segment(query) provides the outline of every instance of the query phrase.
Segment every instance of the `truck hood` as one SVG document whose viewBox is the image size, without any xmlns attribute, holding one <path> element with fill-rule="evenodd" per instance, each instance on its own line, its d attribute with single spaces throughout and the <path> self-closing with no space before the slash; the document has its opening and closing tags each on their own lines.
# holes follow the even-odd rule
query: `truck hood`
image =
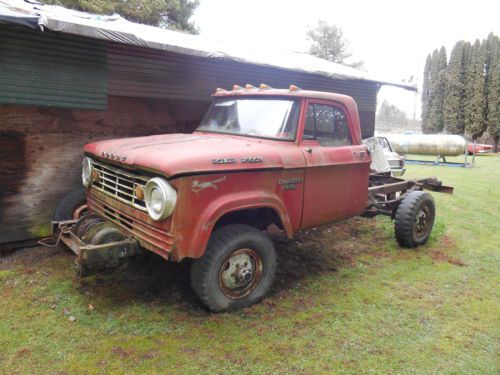
<svg viewBox="0 0 500 375">
<path fill-rule="evenodd" d="M 86 154 L 95 156 L 102 160 L 111 160 L 135 169 L 143 169 L 158 172 L 169 177 L 176 175 L 218 171 L 226 171 L 277 168 L 297 168 L 304 167 L 304 157 L 294 142 L 278 141 L 219 134 L 196 132 L 192 134 L 171 134 L 119 139 L 108 140 L 87 144 L 84 149 Z"/>
</svg>

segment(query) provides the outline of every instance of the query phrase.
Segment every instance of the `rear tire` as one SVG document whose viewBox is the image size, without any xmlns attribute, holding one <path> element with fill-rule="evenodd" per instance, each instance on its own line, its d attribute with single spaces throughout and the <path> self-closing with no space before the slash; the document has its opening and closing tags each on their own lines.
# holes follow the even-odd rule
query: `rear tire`
<svg viewBox="0 0 500 375">
<path fill-rule="evenodd" d="M 249 306 L 261 300 L 269 290 L 273 282 L 277 263 L 274 245 L 266 234 L 251 226 L 239 224 L 232 224 L 220 228 L 212 234 L 203 257 L 194 260 L 191 269 L 191 283 L 194 290 L 204 304 L 212 311 L 219 312 L 238 309 Z"/>
<path fill-rule="evenodd" d="M 395 219 L 395 236 L 399 244 L 403 247 L 413 248 L 426 243 L 432 231 L 435 218 L 435 206 L 433 198 L 429 193 L 421 191 L 413 191 L 401 202 L 396 212 Z"/>
</svg>

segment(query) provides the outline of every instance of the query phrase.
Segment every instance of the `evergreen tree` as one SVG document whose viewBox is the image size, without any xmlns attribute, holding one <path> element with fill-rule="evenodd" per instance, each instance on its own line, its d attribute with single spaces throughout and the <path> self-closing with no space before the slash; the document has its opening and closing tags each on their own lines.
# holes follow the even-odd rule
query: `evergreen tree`
<svg viewBox="0 0 500 375">
<path fill-rule="evenodd" d="M 500 39 L 491 32 L 487 39 L 482 41 L 476 40 L 472 46 L 469 42 L 460 41 L 456 43 L 450 55 L 449 66 L 446 65 L 446 51 L 442 48 L 433 52 L 432 56 L 428 56 L 425 64 L 422 98 L 422 129 L 424 133 L 438 133 L 444 129 L 447 133 L 458 134 L 468 133 L 474 141 L 487 130 L 494 140 L 495 152 L 498 148 L 498 143 L 500 139 Z"/>
<path fill-rule="evenodd" d="M 425 129 L 423 133 L 428 133 L 425 130 L 429 128 L 429 116 L 430 94 L 430 72 L 432 63 L 432 59 L 430 53 L 427 57 L 424 69 L 423 83 L 422 94 L 422 111 L 421 115 L 422 119 L 422 128 Z"/>
<path fill-rule="evenodd" d="M 99 14 L 110 14 L 117 13 L 131 21 L 150 25 L 193 33 L 197 33 L 198 31 L 194 24 L 190 21 L 191 16 L 199 4 L 199 0 L 95 0 L 45 0 L 44 3 L 59 5 L 72 9 Z"/>
<path fill-rule="evenodd" d="M 381 105 L 377 114 L 376 121 L 378 123 L 382 123 L 394 125 L 399 126 L 406 124 L 408 120 L 404 112 L 394 105 L 390 104 L 385 100 L 384 100 Z"/>
<path fill-rule="evenodd" d="M 493 137 L 494 145 L 494 152 L 498 152 L 498 145 L 500 137 L 500 39 L 496 36 L 490 33 L 486 41 L 487 49 L 486 77 L 487 105 L 486 121 L 488 133 Z"/>
<path fill-rule="evenodd" d="M 479 47 L 479 41 L 476 40 L 475 44 L 471 44 L 466 57 L 466 65 L 465 70 L 466 74 L 465 89 L 465 98 L 463 108 L 464 114 L 465 128 L 467 129 L 472 120 L 472 100 L 474 96 L 474 69 L 478 51 Z"/>
<path fill-rule="evenodd" d="M 464 124 L 464 130 L 463 134 L 465 133 L 465 129 L 469 116 L 470 109 L 469 106 L 469 99 L 472 95 L 470 93 L 473 81 L 471 79 L 471 68 L 473 59 L 474 49 L 473 45 L 469 42 L 465 42 L 463 51 L 464 71 L 464 77 L 463 98 L 461 110 L 463 118 Z"/>
<path fill-rule="evenodd" d="M 434 133 L 433 126 L 430 120 L 430 114 L 432 107 L 433 95 L 433 87 L 435 86 L 435 82 L 437 78 L 437 71 L 436 67 L 438 56 L 438 50 L 434 50 L 430 56 L 429 65 L 427 84 L 426 110 L 422 113 L 424 114 L 425 111 L 425 122 L 423 117 L 422 120 L 422 130 L 424 134 Z"/>
<path fill-rule="evenodd" d="M 444 127 L 443 109 L 446 85 L 446 77 L 447 59 L 445 47 L 441 47 L 439 51 L 435 50 L 432 57 L 431 74 L 430 72 L 431 81 L 430 96 L 429 115 L 427 131 L 429 133 L 438 133 L 442 131 Z"/>
<path fill-rule="evenodd" d="M 486 128 L 486 123 L 485 119 L 486 111 L 485 82 L 486 42 L 481 43 L 477 39 L 472 49 L 472 54 L 471 65 L 469 71 L 470 73 L 468 85 L 469 116 L 466 120 L 466 132 L 475 140 L 483 134 Z"/>
<path fill-rule="evenodd" d="M 319 20 L 317 25 L 307 31 L 307 36 L 311 43 L 309 53 L 332 62 L 350 66 L 356 68 L 360 68 L 363 66 L 363 62 L 348 62 L 352 55 L 349 50 L 349 43 L 344 36 L 342 29 L 334 25 L 329 24 L 323 20 Z"/>
<path fill-rule="evenodd" d="M 452 49 L 450 56 L 450 60 L 446 75 L 446 90 L 444 102 L 444 107 L 443 120 L 446 133 L 451 134 L 463 134 L 465 126 L 462 109 L 464 100 L 465 74 L 464 67 L 464 41 L 458 41 Z"/>
</svg>

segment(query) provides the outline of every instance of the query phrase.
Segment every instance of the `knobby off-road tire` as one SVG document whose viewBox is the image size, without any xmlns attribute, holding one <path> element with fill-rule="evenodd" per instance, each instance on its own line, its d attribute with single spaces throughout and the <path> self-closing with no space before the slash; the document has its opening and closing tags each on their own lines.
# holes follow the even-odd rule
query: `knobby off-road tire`
<svg viewBox="0 0 500 375">
<path fill-rule="evenodd" d="M 208 243 L 205 254 L 200 258 L 193 261 L 191 272 L 191 283 L 194 290 L 204 304 L 211 310 L 215 312 L 234 310 L 252 305 L 262 299 L 270 289 L 274 279 L 277 264 L 275 248 L 272 242 L 266 234 L 251 226 L 239 224 L 233 224 L 222 227 L 213 233 Z"/>
<path fill-rule="evenodd" d="M 84 188 L 78 188 L 67 193 L 59 202 L 56 209 L 54 216 L 54 221 L 60 221 L 71 220 L 79 217 L 74 217 L 75 213 L 81 208 L 86 205 L 86 192 Z M 84 212 L 83 210 L 76 216 L 81 216 Z"/>
<path fill-rule="evenodd" d="M 396 212 L 395 219 L 395 235 L 399 244 L 403 247 L 413 248 L 426 243 L 431 233 L 435 218 L 435 205 L 432 195 L 426 192 L 420 191 L 414 191 L 409 194 L 400 204 Z"/>
</svg>

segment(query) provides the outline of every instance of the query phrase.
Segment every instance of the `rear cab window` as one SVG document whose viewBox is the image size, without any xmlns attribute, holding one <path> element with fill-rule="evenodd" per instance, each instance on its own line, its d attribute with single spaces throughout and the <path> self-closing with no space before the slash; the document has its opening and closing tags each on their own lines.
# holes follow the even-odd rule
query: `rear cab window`
<svg viewBox="0 0 500 375">
<path fill-rule="evenodd" d="M 303 140 L 317 140 L 320 146 L 329 147 L 349 146 L 353 144 L 352 138 L 347 118 L 343 109 L 333 105 L 321 104 L 309 104 L 306 115 L 303 137 Z"/>
</svg>

